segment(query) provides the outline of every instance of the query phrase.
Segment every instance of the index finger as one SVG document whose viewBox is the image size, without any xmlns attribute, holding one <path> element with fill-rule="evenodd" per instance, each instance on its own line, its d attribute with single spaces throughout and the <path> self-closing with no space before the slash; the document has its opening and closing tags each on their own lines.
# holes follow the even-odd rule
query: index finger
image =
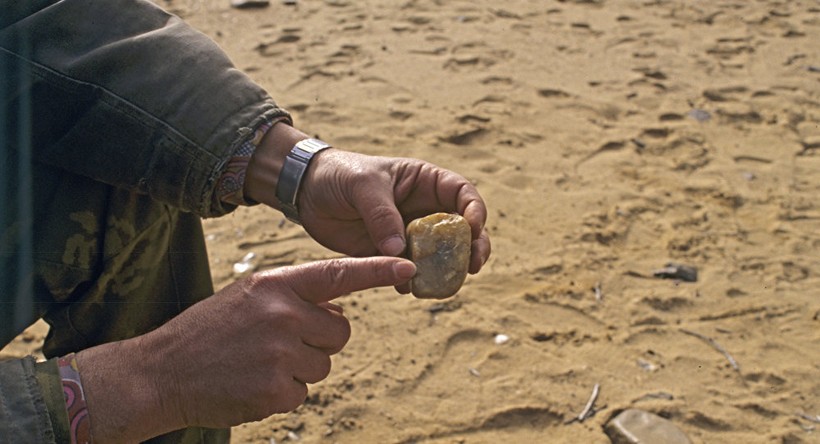
<svg viewBox="0 0 820 444">
<path fill-rule="evenodd" d="M 303 300 L 317 304 L 330 301 L 342 295 L 371 288 L 399 285 L 406 282 L 416 274 L 415 264 L 406 259 L 391 257 L 369 257 L 367 258 L 344 258 L 319 261 L 296 266 L 280 268 L 271 273 L 276 275 L 280 279 Z"/>
</svg>

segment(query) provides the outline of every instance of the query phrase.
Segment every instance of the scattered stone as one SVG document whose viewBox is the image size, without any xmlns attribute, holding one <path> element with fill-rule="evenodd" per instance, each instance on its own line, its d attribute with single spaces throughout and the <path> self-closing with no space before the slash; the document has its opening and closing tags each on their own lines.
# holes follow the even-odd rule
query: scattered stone
<svg viewBox="0 0 820 444">
<path fill-rule="evenodd" d="M 263 8 L 269 6 L 270 3 L 269 0 L 231 0 L 231 6 L 238 9 L 244 9 Z"/>
<path fill-rule="evenodd" d="M 642 368 L 644 370 L 648 372 L 653 372 L 657 370 L 657 366 L 654 364 L 641 358 L 638 358 L 637 361 L 638 366 Z"/>
<path fill-rule="evenodd" d="M 806 136 L 801 142 L 803 149 L 798 155 L 804 155 L 809 152 L 813 150 L 820 149 L 820 136 Z"/>
<path fill-rule="evenodd" d="M 256 267 L 256 254 L 252 252 L 248 252 L 240 261 L 233 264 L 233 272 L 237 275 L 242 275 L 246 273 L 254 271 Z"/>
<path fill-rule="evenodd" d="M 673 263 L 667 263 L 664 268 L 654 271 L 653 276 L 658 278 L 669 279 L 675 279 L 687 282 L 697 282 L 698 273 L 697 268 L 690 266 Z"/>
<path fill-rule="evenodd" d="M 614 444 L 662 443 L 669 444 L 691 444 L 690 439 L 672 422 L 652 413 L 636 409 L 629 409 L 620 413 L 605 426 L 605 431 Z"/>
<path fill-rule="evenodd" d="M 466 277 L 469 265 L 471 249 L 471 229 L 465 218 L 456 214 L 436 213 L 426 217 L 414 220 L 407 226 L 407 236 L 410 259 L 417 265 L 417 273 L 410 283 L 413 295 L 419 298 L 443 299 L 454 295 L 461 287 Z"/>
<path fill-rule="evenodd" d="M 495 335 L 494 340 L 495 344 L 500 345 L 502 345 L 509 341 L 509 336 L 504 334 L 499 334 Z"/>
<path fill-rule="evenodd" d="M 701 109 L 693 109 L 688 112 L 689 117 L 694 119 L 699 122 L 705 122 L 711 120 L 711 115 L 708 111 Z"/>
</svg>

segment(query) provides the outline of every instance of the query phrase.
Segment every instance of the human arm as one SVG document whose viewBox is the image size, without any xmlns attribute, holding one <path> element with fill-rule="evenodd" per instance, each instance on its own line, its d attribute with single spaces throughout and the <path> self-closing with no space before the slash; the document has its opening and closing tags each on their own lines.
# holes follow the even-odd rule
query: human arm
<svg viewBox="0 0 820 444">
<path fill-rule="evenodd" d="M 229 286 L 190 308 L 153 332 L 128 340 L 101 345 L 77 353 L 87 400 L 93 436 L 96 442 L 134 442 L 187 426 L 226 427 L 264 418 L 274 413 L 290 411 L 305 401 L 308 384 L 324 379 L 330 371 L 330 357 L 344 346 L 350 334 L 350 327 L 340 308 L 328 302 L 340 295 L 373 287 L 395 285 L 406 282 L 416 270 L 410 261 L 395 258 L 375 257 L 363 259 L 335 259 L 263 272 Z"/>
</svg>

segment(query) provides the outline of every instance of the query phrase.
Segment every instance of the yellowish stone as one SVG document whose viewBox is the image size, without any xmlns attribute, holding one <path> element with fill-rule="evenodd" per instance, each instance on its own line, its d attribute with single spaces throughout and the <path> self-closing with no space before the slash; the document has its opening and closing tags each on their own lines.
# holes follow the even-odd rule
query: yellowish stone
<svg viewBox="0 0 820 444">
<path fill-rule="evenodd" d="M 410 259 L 417 265 L 417 273 L 410 283 L 413 295 L 419 298 L 443 299 L 451 296 L 458 292 L 465 280 L 469 268 L 471 249 L 471 228 L 465 219 L 458 214 L 437 213 L 412 221 L 407 228 L 407 236 Z"/>
</svg>

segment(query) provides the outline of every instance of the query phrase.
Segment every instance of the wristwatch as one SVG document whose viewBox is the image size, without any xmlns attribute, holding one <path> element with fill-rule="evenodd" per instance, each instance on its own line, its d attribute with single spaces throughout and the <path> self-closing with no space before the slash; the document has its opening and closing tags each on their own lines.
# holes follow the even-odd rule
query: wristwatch
<svg viewBox="0 0 820 444">
<path fill-rule="evenodd" d="M 287 218 L 293 222 L 301 225 L 297 202 L 300 185 L 304 175 L 311 160 L 315 154 L 332 146 L 318 139 L 308 138 L 296 143 L 285 159 L 282 169 L 279 175 L 276 191 L 276 196 L 281 205 L 281 210 Z"/>
</svg>

